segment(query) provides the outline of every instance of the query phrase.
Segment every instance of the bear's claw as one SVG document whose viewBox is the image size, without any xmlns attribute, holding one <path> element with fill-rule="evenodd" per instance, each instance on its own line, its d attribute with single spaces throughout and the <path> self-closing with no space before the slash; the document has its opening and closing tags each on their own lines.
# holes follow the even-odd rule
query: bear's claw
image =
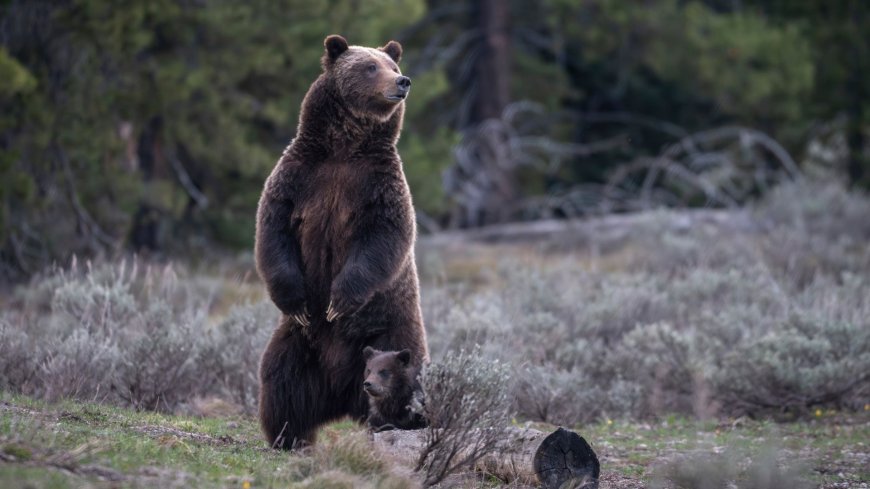
<svg viewBox="0 0 870 489">
<path fill-rule="evenodd" d="M 307 328 L 310 324 L 309 316 L 307 308 L 304 308 L 302 313 L 296 314 L 290 314 L 289 317 L 295 322 L 300 325 Z"/>
<path fill-rule="evenodd" d="M 326 314 L 326 318 L 328 322 L 332 322 L 340 317 L 341 314 L 336 310 L 334 306 L 333 301 L 330 301 L 327 310 Z"/>
</svg>

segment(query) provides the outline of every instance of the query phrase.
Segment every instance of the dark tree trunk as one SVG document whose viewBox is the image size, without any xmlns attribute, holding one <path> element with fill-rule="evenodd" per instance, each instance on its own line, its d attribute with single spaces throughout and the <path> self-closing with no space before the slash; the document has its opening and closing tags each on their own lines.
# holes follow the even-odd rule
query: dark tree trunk
<svg viewBox="0 0 870 489">
<path fill-rule="evenodd" d="M 144 195 L 133 217 L 133 222 L 129 236 L 130 243 L 134 250 L 142 252 L 146 250 L 157 251 L 163 246 L 160 229 L 161 213 L 152 203 L 153 196 Z M 160 136 L 162 129 L 162 121 L 159 116 L 151 119 L 143 129 L 138 141 L 136 153 L 143 182 L 149 182 L 164 176 L 165 172 L 161 151 Z"/>
<path fill-rule="evenodd" d="M 467 114 L 460 116 L 460 128 L 463 134 L 463 160 L 454 169 L 453 181 L 457 187 L 452 189 L 462 204 L 461 214 L 454 224 L 473 227 L 503 220 L 507 209 L 518 194 L 506 142 L 499 121 L 510 100 L 510 62 L 511 54 L 510 11 L 509 2 L 498 0 L 474 0 L 472 5 L 471 28 L 479 34 L 479 41 L 470 53 L 473 68 L 469 80 L 461 81 L 468 94 L 472 97 Z"/>
<path fill-rule="evenodd" d="M 860 105 L 862 101 L 856 97 L 851 101 L 854 105 L 849 111 L 849 119 L 847 127 L 847 142 L 849 153 L 847 165 L 847 170 L 851 186 L 868 186 L 868 167 L 870 164 L 866 155 L 866 143 L 864 135 L 863 113 L 863 109 Z"/>
<path fill-rule="evenodd" d="M 475 108 L 471 123 L 476 124 L 486 120 L 500 118 L 504 109 L 509 104 L 510 48 L 509 17 L 509 3 L 501 0 L 476 0 L 474 24 L 482 33 L 481 51 L 476 63 L 475 80 L 477 88 Z"/>
<path fill-rule="evenodd" d="M 846 136 L 849 153 L 847 168 L 850 184 L 854 186 L 870 186 L 870 159 L 867 155 L 866 140 L 864 132 L 866 122 L 865 117 L 865 106 L 870 98 L 870 82 L 865 77 L 870 71 L 866 57 L 870 54 L 865 51 L 866 43 L 856 42 L 851 45 L 852 56 L 849 65 L 849 72 L 846 84 L 848 107 L 847 111 L 848 117 Z M 866 10 L 852 3 L 850 7 L 849 18 L 852 25 L 850 30 L 858 38 L 869 24 L 865 16 Z"/>
</svg>

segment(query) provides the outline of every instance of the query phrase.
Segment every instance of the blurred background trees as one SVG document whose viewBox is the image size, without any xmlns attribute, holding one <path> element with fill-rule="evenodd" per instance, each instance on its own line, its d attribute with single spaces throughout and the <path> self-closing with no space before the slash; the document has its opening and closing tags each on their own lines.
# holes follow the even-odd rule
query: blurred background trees
<svg viewBox="0 0 870 489">
<path fill-rule="evenodd" d="M 785 0 L 521 1 L 470 0 L 196 1 L 0 1 L 0 277 L 16 280 L 72 253 L 91 254 L 129 250 L 180 253 L 251 246 L 256 202 L 265 177 L 294 133 L 301 98 L 318 73 L 323 37 L 339 32 L 355 44 L 374 46 L 395 38 L 405 45 L 404 71 L 415 80 L 400 147 L 424 231 L 550 217 L 560 218 L 661 205 L 734 207 L 763 193 L 779 179 L 823 172 L 862 188 L 870 185 L 867 132 L 870 121 L 870 4 L 862 0 L 789 2 Z"/>
</svg>

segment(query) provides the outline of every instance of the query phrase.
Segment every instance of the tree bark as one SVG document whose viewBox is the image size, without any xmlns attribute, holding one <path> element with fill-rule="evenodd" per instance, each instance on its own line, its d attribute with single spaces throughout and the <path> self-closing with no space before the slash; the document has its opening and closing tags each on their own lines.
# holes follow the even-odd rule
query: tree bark
<svg viewBox="0 0 870 489">
<path fill-rule="evenodd" d="M 163 121 L 161 116 L 155 116 L 150 119 L 141 132 L 136 150 L 136 154 L 142 181 L 145 187 L 148 188 L 148 183 L 164 177 L 165 173 L 161 141 L 161 133 L 163 129 Z M 160 231 L 160 222 L 162 218 L 160 210 L 149 198 L 142 198 L 136 211 L 133 216 L 133 221 L 129 236 L 130 243 L 136 252 L 160 250 L 164 245 Z"/>
<path fill-rule="evenodd" d="M 476 124 L 489 119 L 498 119 L 509 102 L 510 43 L 509 24 L 509 3 L 501 0 L 478 0 L 476 11 L 476 23 L 482 34 L 482 40 L 481 53 L 476 64 L 476 80 L 477 88 L 476 101 L 472 124 Z"/>
<path fill-rule="evenodd" d="M 560 488 L 565 482 L 572 481 L 569 487 L 593 489 L 597 488 L 600 466 L 596 455 L 587 442 L 576 433 L 560 428 L 550 434 L 532 429 L 511 428 L 503 443 L 493 452 L 485 456 L 474 465 L 473 470 L 492 475 L 508 483 L 515 482 L 547 488 Z M 413 467 L 424 445 L 424 430 L 392 430 L 373 434 L 375 447 L 388 454 L 402 465 Z"/>
<path fill-rule="evenodd" d="M 862 32 L 866 34 L 865 29 L 870 23 L 865 16 L 867 10 L 858 7 L 854 1 L 849 7 L 848 17 L 850 22 L 849 31 L 855 36 L 849 46 L 851 57 L 846 83 L 846 88 L 848 105 L 847 112 L 849 119 L 847 123 L 846 136 L 849 153 L 847 165 L 847 171 L 851 186 L 869 186 L 868 177 L 870 173 L 870 159 L 866 156 L 865 123 L 865 105 L 870 94 L 865 74 L 870 72 L 870 65 L 867 61 L 866 42 L 860 42 Z"/>
</svg>

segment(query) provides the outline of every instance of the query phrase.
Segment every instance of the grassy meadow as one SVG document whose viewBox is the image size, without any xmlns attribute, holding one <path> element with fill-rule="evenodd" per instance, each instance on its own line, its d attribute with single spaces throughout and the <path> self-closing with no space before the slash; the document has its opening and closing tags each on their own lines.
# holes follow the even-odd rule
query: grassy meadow
<svg viewBox="0 0 870 489">
<path fill-rule="evenodd" d="M 806 182 L 779 187 L 753 207 L 732 211 L 663 211 L 602 217 L 574 223 L 550 223 L 421 237 L 417 251 L 424 311 L 434 366 L 455 364 L 456 352 L 466 352 L 466 362 L 446 376 L 468 398 L 505 407 L 500 423 L 548 429 L 569 426 L 590 441 L 602 464 L 601 487 L 746 487 L 869 487 L 870 475 L 870 200 L 833 184 Z M 0 487 L 417 487 L 422 477 L 373 451 L 366 432 L 347 420 L 324 428 L 317 447 L 289 455 L 267 448 L 256 424 L 257 360 L 279 316 L 259 285 L 249 254 L 181 263 L 137 258 L 72 262 L 48 271 L 4 295 L 0 323 Z M 518 487 L 510 482 L 459 468 L 441 487 Z M 506 375 L 487 385 L 496 363 Z"/>
</svg>

